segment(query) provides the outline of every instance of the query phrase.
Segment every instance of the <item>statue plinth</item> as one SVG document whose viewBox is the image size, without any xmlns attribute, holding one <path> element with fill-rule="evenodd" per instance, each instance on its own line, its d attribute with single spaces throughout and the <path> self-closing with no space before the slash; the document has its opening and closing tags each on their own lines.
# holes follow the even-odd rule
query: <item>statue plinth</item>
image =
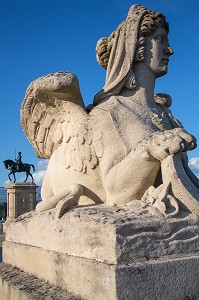
<svg viewBox="0 0 199 300">
<path fill-rule="evenodd" d="M 20 215 L 35 209 L 36 205 L 36 191 L 37 187 L 36 184 L 32 183 L 11 183 L 6 186 L 7 194 L 7 218 L 4 227 L 4 229 L 16 218 Z"/>
<path fill-rule="evenodd" d="M 7 265 L 11 265 L 37 277 L 39 281 L 44 280 L 52 285 L 56 285 L 78 297 L 89 300 L 100 300 L 109 299 L 114 300 L 133 299 L 185 299 L 186 296 L 192 298 L 199 294 L 198 278 L 199 258 L 199 218 L 195 215 L 183 215 L 179 218 L 165 218 L 160 215 L 155 216 L 146 209 L 135 212 L 130 205 L 123 207 L 112 207 L 108 208 L 103 205 L 96 206 L 78 207 L 67 212 L 61 219 L 57 219 L 54 209 L 39 215 L 34 211 L 21 216 L 11 223 L 6 233 L 6 237 L 3 247 L 3 262 Z"/>
</svg>

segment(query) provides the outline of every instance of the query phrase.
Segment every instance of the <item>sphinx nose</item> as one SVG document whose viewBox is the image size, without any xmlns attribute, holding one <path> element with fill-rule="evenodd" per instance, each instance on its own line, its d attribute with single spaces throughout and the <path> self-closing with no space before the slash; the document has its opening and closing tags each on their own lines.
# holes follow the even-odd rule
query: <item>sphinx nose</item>
<svg viewBox="0 0 199 300">
<path fill-rule="evenodd" d="M 169 46 L 171 45 L 169 45 L 166 50 L 165 53 L 166 55 L 170 56 L 174 54 L 174 52 L 172 48 Z"/>
</svg>

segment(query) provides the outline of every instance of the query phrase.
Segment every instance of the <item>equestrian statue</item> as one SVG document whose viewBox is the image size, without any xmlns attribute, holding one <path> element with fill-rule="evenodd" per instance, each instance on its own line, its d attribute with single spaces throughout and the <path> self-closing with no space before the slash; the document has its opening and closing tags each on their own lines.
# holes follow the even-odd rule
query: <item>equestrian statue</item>
<svg viewBox="0 0 199 300">
<path fill-rule="evenodd" d="M 27 180 L 29 175 L 31 177 L 32 181 L 32 183 L 34 183 L 34 179 L 30 171 L 31 167 L 33 168 L 33 171 L 35 171 L 35 168 L 33 164 L 23 163 L 22 161 L 22 157 L 21 152 L 18 152 L 18 156 L 16 160 L 15 158 L 15 163 L 13 160 L 9 159 L 3 161 L 5 168 L 9 170 L 10 172 L 8 175 L 9 180 L 11 181 L 11 179 L 10 175 L 12 174 L 14 178 L 14 182 L 16 182 L 16 178 L 15 173 L 20 172 L 26 172 L 26 177 L 24 181 L 25 183 Z"/>
</svg>

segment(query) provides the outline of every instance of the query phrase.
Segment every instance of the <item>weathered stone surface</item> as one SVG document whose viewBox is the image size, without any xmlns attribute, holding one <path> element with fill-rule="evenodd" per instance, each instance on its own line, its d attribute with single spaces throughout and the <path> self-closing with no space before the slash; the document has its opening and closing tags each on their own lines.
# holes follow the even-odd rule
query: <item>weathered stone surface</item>
<svg viewBox="0 0 199 300">
<path fill-rule="evenodd" d="M 197 215 L 185 213 L 181 213 L 178 218 L 165 218 L 154 208 L 149 207 L 143 208 L 139 205 L 140 201 L 133 201 L 131 205 L 108 207 L 101 205 L 78 207 L 68 210 L 61 219 L 57 219 L 55 208 L 39 214 L 34 211 L 21 216 L 10 224 L 6 233 L 6 240 L 3 246 L 3 261 L 52 284 L 60 286 L 63 290 L 67 289 L 71 293 L 88 300 L 102 300 L 106 299 L 121 300 L 139 300 L 146 299 L 150 300 L 159 299 L 163 300 L 174 299 L 198 299 L 198 272 L 199 259 L 198 255 L 199 245 L 199 219 Z"/>
<path fill-rule="evenodd" d="M 61 219 L 57 221 L 54 208 L 48 212 L 40 214 L 33 212 L 28 213 L 15 220 L 9 227 L 6 234 L 6 241 L 30 245 L 53 251 L 64 253 L 74 256 L 95 259 L 101 261 L 107 260 L 111 263 L 119 262 L 123 263 L 154 258 L 158 258 L 167 255 L 175 255 L 185 253 L 192 253 L 199 250 L 199 218 L 195 215 L 186 215 L 180 219 L 167 219 L 160 214 L 156 215 L 152 214 L 148 209 L 140 209 L 135 212 L 131 205 L 127 205 L 123 207 L 112 207 L 108 208 L 104 205 L 98 205 L 100 206 L 78 207 L 67 212 Z M 6 257 L 6 251 L 4 251 L 4 262 Z"/>
<path fill-rule="evenodd" d="M 6 246 L 5 251 L 7 252 L 10 262 L 26 272 L 32 274 L 41 279 L 47 280 L 50 284 L 59 286 L 63 289 L 67 289 L 70 292 L 87 300 L 103 300 L 107 299 L 116 300 L 141 300 L 145 299 L 150 300 L 158 299 L 165 300 L 171 299 L 176 300 L 199 299 L 199 287 L 198 283 L 199 269 L 199 257 L 197 254 L 176 258 L 168 257 L 140 262 L 121 264 L 122 263 L 111 264 L 106 261 L 100 262 L 96 260 L 68 255 L 64 253 L 45 250 L 38 247 L 9 242 L 6 242 Z"/>
<path fill-rule="evenodd" d="M 116 273 L 117 296 L 116 299 L 125 300 L 140 300 L 144 299 L 151 300 L 157 299 L 164 300 L 199 300 L 199 294 L 198 277 L 199 273 L 199 255 L 186 257 L 179 259 L 167 259 L 153 260 L 146 263 L 141 263 L 123 266 L 118 266 Z"/>
<path fill-rule="evenodd" d="M 67 292 L 59 287 L 51 285 L 45 281 L 40 279 L 40 280 L 34 276 L 24 272 L 19 269 L 3 263 L 0 263 L 0 299 L 3 300 L 48 300 L 46 299 L 53 300 L 81 300 L 81 297 L 76 297 Z"/>
<path fill-rule="evenodd" d="M 130 205 L 108 208 L 105 205 L 78 207 L 69 210 L 61 219 L 57 220 L 55 209 L 39 214 L 34 211 L 21 216 L 8 226 L 6 234 L 6 240 L 3 245 L 3 261 L 36 276 L 86 299 L 114 299 L 144 299 L 155 299 L 164 293 L 160 299 L 183 299 L 182 295 L 197 295 L 198 291 L 197 277 L 199 273 L 198 269 L 199 259 L 198 255 L 199 247 L 199 218 L 195 215 L 181 215 L 180 219 L 173 218 L 169 219 L 164 217 L 160 213 L 155 215 L 147 208 L 139 208 L 135 213 L 135 207 Z M 168 282 L 165 289 L 165 281 Z M 179 281 L 178 277 L 183 278 Z"/>
<path fill-rule="evenodd" d="M 68 255 L 64 253 L 46 250 L 38 247 L 9 242 L 6 242 L 4 247 L 6 255 L 4 262 L 17 267 L 25 272 L 32 274 L 37 277 L 45 280 L 54 285 L 57 285 L 75 295 L 80 296 L 85 299 L 115 299 L 116 290 L 115 275 L 115 267 L 113 264 L 103 263 L 93 259 L 88 259 L 71 255 Z"/>
</svg>

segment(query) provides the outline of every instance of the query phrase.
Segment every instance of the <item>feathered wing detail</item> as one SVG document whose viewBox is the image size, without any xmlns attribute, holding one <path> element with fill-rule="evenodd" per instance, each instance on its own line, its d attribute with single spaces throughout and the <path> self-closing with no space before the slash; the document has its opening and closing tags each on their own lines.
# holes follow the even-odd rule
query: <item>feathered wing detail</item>
<svg viewBox="0 0 199 300">
<path fill-rule="evenodd" d="M 81 172 L 86 165 L 85 161 L 88 153 L 93 152 L 90 146 L 91 142 L 90 141 L 88 123 L 89 117 L 86 111 L 79 88 L 77 77 L 71 73 L 65 72 L 57 72 L 39 78 L 31 83 L 27 90 L 21 109 L 21 121 L 22 127 L 27 137 L 34 148 L 38 157 L 43 158 L 50 158 L 52 154 L 61 144 L 66 143 L 67 145 L 67 150 L 66 152 L 68 156 L 66 160 L 67 167 L 72 164 Z"/>
<path fill-rule="evenodd" d="M 99 161 L 94 150 L 92 138 L 93 138 L 92 133 L 92 129 L 90 123 L 90 117 L 85 113 L 80 115 L 79 113 L 75 113 L 72 117 L 72 121 L 69 125 L 67 129 L 66 140 L 66 145 L 65 158 L 66 168 L 72 167 L 76 171 L 86 173 L 87 169 L 93 169 L 97 166 Z"/>
</svg>

